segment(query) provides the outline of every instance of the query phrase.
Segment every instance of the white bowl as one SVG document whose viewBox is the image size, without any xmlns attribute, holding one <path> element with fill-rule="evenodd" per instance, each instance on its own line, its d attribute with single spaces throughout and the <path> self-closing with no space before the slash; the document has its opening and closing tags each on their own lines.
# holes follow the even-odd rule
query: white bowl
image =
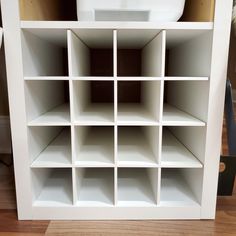
<svg viewBox="0 0 236 236">
<path fill-rule="evenodd" d="M 171 22 L 178 21 L 182 15 L 184 10 L 185 0 L 77 0 L 77 12 L 79 21 L 142 21 L 165 22 Z"/>
</svg>

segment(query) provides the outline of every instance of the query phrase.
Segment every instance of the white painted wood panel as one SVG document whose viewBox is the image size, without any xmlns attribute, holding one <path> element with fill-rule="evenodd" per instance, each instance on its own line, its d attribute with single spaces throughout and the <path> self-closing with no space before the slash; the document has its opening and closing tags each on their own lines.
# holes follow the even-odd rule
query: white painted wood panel
<svg viewBox="0 0 236 236">
<path fill-rule="evenodd" d="M 41 38 L 30 32 L 26 31 L 22 31 L 21 35 L 22 39 L 22 51 L 23 55 L 24 75 L 27 76 L 61 76 L 65 75 L 63 62 L 64 56 L 63 47 L 59 46 Z M 53 32 L 50 33 L 53 34 Z"/>
<path fill-rule="evenodd" d="M 223 95 L 230 20 L 230 6 L 233 0 L 228 0 L 223 3 L 217 0 L 215 23 L 183 22 L 156 23 L 130 22 L 20 22 L 18 14 L 18 0 L 1 0 L 2 4 L 8 74 L 11 119 L 18 208 L 19 219 L 167 219 L 187 219 L 214 218 L 219 155 L 219 149 L 211 147 L 219 146 L 223 107 Z M 141 53 L 142 72 L 140 76 L 119 76 L 119 49 L 138 49 Z M 93 49 L 112 50 L 112 62 L 107 60 L 107 65 L 112 65 L 113 74 L 105 76 L 92 76 L 91 66 L 100 67 L 91 63 L 92 57 L 90 53 Z M 122 103 L 119 99 L 120 86 L 122 82 L 129 83 L 128 96 L 132 91 L 132 84 L 141 82 L 141 101 Z M 107 92 L 111 93 L 113 101 L 94 102 L 91 85 L 93 83 L 110 83 L 106 90 L 96 90 L 98 97 L 102 96 Z M 133 64 L 127 62 L 127 70 Z"/>
</svg>

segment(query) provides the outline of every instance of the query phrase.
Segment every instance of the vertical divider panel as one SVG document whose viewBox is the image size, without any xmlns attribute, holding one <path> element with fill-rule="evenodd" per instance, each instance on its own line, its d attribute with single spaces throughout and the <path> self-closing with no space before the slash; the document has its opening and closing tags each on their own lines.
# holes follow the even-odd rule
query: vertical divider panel
<svg viewBox="0 0 236 236">
<path fill-rule="evenodd" d="M 143 62 L 142 65 L 142 72 L 143 76 L 148 76 L 157 77 L 164 76 L 165 70 L 165 50 L 166 30 L 162 31 L 158 34 L 143 48 L 142 53 Z"/>
<path fill-rule="evenodd" d="M 77 183 L 76 185 L 77 181 L 76 180 L 77 176 L 77 172 L 75 167 L 72 167 L 72 184 L 73 200 L 73 205 L 76 205 L 77 203 L 78 198 Z"/>
<path fill-rule="evenodd" d="M 71 123 L 75 122 L 74 121 L 74 104 L 73 87 L 73 81 L 72 62 L 72 34 L 71 30 L 68 30 L 67 33 L 67 41 L 68 55 L 68 59 L 69 77 L 69 87 L 70 105 L 70 109 Z"/>
<path fill-rule="evenodd" d="M 151 168 L 147 170 L 148 177 L 150 182 L 151 186 L 155 199 L 155 204 L 159 203 L 158 202 L 159 194 L 158 196 L 159 190 L 158 192 L 159 184 L 159 169 L 153 168 Z"/>
<path fill-rule="evenodd" d="M 70 68 L 71 76 L 88 76 L 90 73 L 90 54 L 88 46 L 72 31 L 70 31 Z"/>
<path fill-rule="evenodd" d="M 114 204 L 117 205 L 118 199 L 118 172 L 117 167 L 118 149 L 118 129 L 117 124 L 118 106 L 118 91 L 117 72 L 117 30 L 114 30 L 113 33 L 113 68 L 114 86 L 114 124 L 115 122 L 114 129 L 114 160 L 115 164 L 114 173 Z"/>
<path fill-rule="evenodd" d="M 160 114 L 159 118 L 160 124 L 162 124 L 163 114 L 164 95 L 164 85 L 165 81 L 164 80 L 165 74 L 165 70 L 166 64 L 165 66 L 166 60 L 166 32 L 164 29 L 161 33 L 162 40 L 161 45 L 161 63 L 160 76 L 162 79 L 161 78 L 160 97 Z"/>
<path fill-rule="evenodd" d="M 68 60 L 69 80 L 69 91 L 70 107 L 71 127 L 71 145 L 72 165 L 72 185 L 73 201 L 73 205 L 76 205 L 77 201 L 77 195 L 76 176 L 76 170 L 74 166 L 75 166 L 76 157 L 75 146 L 75 136 L 74 117 L 74 109 L 73 111 L 74 106 L 73 87 L 73 80 L 72 55 L 72 34 L 71 30 L 67 30 L 67 42 Z"/>
<path fill-rule="evenodd" d="M 161 177 L 162 179 L 161 175 L 162 177 L 161 173 L 162 169 L 160 168 L 162 167 L 158 168 L 158 175 L 157 186 L 158 184 L 157 189 L 157 205 L 159 205 L 161 200 Z"/>
<path fill-rule="evenodd" d="M 160 114 L 159 119 L 160 123 L 159 130 L 159 151 L 158 155 L 159 159 L 158 158 L 158 163 L 160 166 L 160 168 L 158 170 L 158 176 L 157 185 L 158 183 L 157 192 L 157 203 L 159 206 L 161 199 L 161 175 L 162 177 L 161 173 L 162 169 L 161 168 L 162 150 L 162 146 L 163 130 L 162 122 L 163 120 L 163 115 L 164 97 L 164 89 L 165 77 L 166 59 L 166 41 L 167 39 L 166 34 L 166 30 L 163 30 L 161 33 L 162 39 L 162 43 L 161 41 L 162 47 L 161 51 L 162 49 L 161 56 L 162 54 L 161 63 L 161 76 L 160 93 Z"/>
</svg>

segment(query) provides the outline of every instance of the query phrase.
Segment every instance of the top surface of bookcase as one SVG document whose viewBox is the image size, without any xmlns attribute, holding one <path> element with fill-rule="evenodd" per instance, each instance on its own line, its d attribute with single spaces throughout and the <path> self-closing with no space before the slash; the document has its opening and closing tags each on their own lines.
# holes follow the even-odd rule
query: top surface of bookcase
<svg viewBox="0 0 236 236">
<path fill-rule="evenodd" d="M 37 29 L 43 28 L 48 29 L 52 28 L 65 29 L 93 29 L 97 28 L 102 29 L 168 29 L 185 29 L 208 30 L 212 30 L 214 25 L 213 22 L 167 22 L 163 23 L 151 22 L 89 22 L 67 21 L 21 21 L 21 27 L 22 29 L 33 28 L 39 28 Z"/>
</svg>

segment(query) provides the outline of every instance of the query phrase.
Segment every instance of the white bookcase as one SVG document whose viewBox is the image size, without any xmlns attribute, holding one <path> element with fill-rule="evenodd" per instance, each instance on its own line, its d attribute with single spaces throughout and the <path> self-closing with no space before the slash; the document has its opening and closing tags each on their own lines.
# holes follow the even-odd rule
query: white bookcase
<svg viewBox="0 0 236 236">
<path fill-rule="evenodd" d="M 215 22 L 178 22 L 170 23 L 118 22 L 85 22 L 19 21 L 18 0 L 1 0 L 4 27 L 12 132 L 18 209 L 19 219 L 175 219 L 213 219 L 215 215 L 216 197 L 225 83 L 230 25 L 230 16 L 232 0 L 216 0 Z"/>
</svg>

